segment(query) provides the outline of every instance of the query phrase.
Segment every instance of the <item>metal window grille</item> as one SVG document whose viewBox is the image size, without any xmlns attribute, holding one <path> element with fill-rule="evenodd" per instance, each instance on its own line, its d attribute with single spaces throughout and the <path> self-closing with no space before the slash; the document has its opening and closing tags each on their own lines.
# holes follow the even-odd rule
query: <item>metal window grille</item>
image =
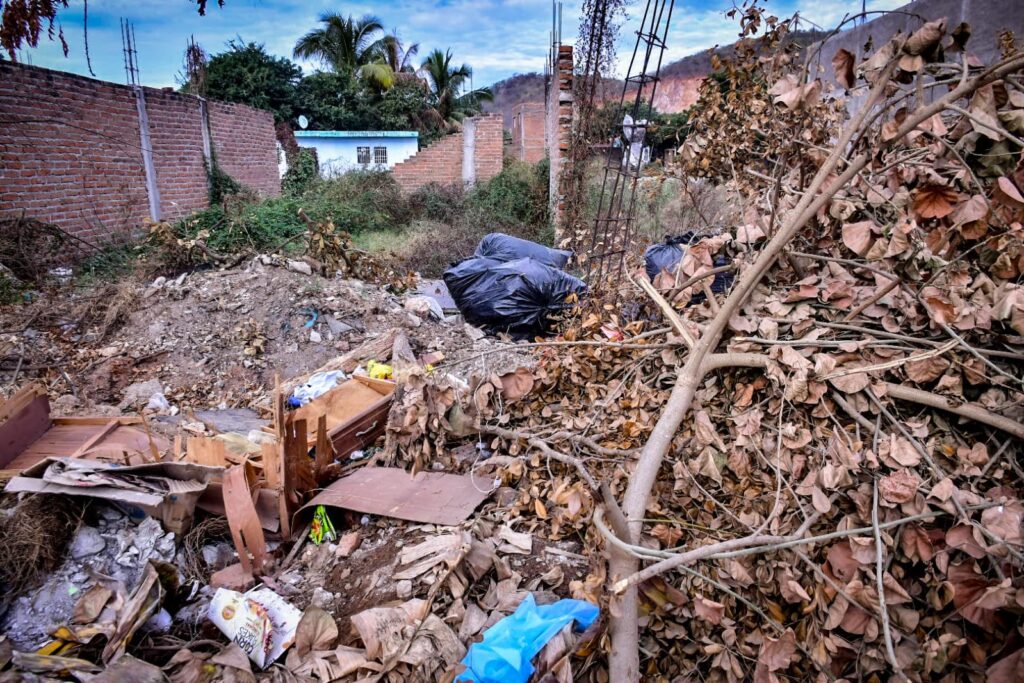
<svg viewBox="0 0 1024 683">
<path fill-rule="evenodd" d="M 357 164 L 370 164 L 370 147 L 359 146 L 357 149 Z"/>
<path fill-rule="evenodd" d="M 383 165 L 387 164 L 387 147 L 374 147 L 374 163 L 379 165 Z"/>
</svg>

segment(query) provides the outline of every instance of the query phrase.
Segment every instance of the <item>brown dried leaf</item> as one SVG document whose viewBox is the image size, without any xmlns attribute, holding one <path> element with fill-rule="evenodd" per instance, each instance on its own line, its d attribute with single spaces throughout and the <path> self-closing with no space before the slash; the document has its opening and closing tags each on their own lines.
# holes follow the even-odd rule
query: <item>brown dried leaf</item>
<svg viewBox="0 0 1024 683">
<path fill-rule="evenodd" d="M 840 48 L 832 58 L 832 63 L 835 73 L 835 78 L 838 83 L 848 90 L 852 87 L 855 81 L 854 66 L 855 58 L 853 54 L 846 49 Z"/>
<path fill-rule="evenodd" d="M 946 24 L 945 18 L 927 22 L 920 28 L 913 32 L 904 45 L 904 51 L 910 55 L 925 55 L 933 51 L 939 44 L 945 32 Z"/>
<path fill-rule="evenodd" d="M 842 230 L 842 238 L 845 246 L 858 255 L 862 256 L 866 255 L 872 243 L 872 229 L 874 225 L 873 221 L 868 220 L 855 223 L 851 223 L 843 225 Z"/>
<path fill-rule="evenodd" d="M 920 477 L 909 468 L 903 468 L 891 474 L 880 478 L 878 485 L 879 492 L 882 498 L 891 503 L 901 504 L 913 500 L 921 483 Z"/>
<path fill-rule="evenodd" d="M 715 625 L 720 624 L 725 614 L 725 608 L 724 604 L 710 600 L 698 594 L 693 601 L 694 609 L 696 616 Z"/>
<path fill-rule="evenodd" d="M 311 605 L 304 613 L 297 627 L 295 635 L 295 651 L 299 657 L 303 657 L 310 652 L 316 650 L 327 650 L 331 648 L 338 637 L 339 633 L 336 622 L 333 617 L 321 608 Z"/>
<path fill-rule="evenodd" d="M 929 184 L 918 188 L 913 194 L 913 209 L 918 218 L 923 219 L 942 218 L 952 213 L 959 199 L 957 193 L 950 186 L 935 184 Z"/>
</svg>

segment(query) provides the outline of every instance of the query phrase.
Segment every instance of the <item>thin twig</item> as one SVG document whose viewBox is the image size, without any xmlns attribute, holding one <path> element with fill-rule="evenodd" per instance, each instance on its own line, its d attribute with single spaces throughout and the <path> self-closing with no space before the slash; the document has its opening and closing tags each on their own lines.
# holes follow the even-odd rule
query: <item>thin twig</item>
<svg viewBox="0 0 1024 683">
<path fill-rule="evenodd" d="M 890 626 L 890 622 L 885 599 L 885 589 L 883 579 L 883 548 L 879 526 L 878 507 L 878 485 L 876 479 L 873 484 L 872 514 L 871 515 L 876 554 L 876 582 L 879 605 L 879 611 L 886 648 L 886 654 L 893 671 L 902 682 L 908 680 L 896 658 Z"/>
</svg>

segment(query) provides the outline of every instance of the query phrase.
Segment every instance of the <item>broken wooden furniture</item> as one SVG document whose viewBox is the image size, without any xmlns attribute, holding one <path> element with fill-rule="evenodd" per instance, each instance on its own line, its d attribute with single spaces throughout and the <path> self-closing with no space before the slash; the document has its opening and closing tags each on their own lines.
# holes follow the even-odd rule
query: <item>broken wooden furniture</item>
<svg viewBox="0 0 1024 683">
<path fill-rule="evenodd" d="M 31 385 L 20 390 L 9 400 L 0 405 L 0 467 L 15 474 L 51 457 L 85 458 L 127 465 L 135 465 L 160 460 L 162 452 L 169 448 L 166 441 L 150 433 L 144 419 L 136 416 L 51 418 L 48 397 L 42 387 Z"/>
<path fill-rule="evenodd" d="M 293 412 L 285 410 L 286 393 L 279 386 L 275 389 L 272 424 L 264 429 L 267 439 L 258 446 L 259 452 L 234 452 L 221 438 L 189 437 L 185 458 L 192 462 L 223 467 L 247 463 L 256 474 L 254 506 L 264 530 L 279 531 L 284 540 L 292 537 L 291 517 L 303 504 L 308 494 L 322 484 L 327 467 L 337 460 L 344 460 L 355 451 L 369 446 L 383 433 L 395 387 L 393 382 L 357 376 L 342 383 Z M 223 514 L 229 504 L 227 491 L 220 482 L 213 482 L 200 504 L 207 511 Z"/>
</svg>

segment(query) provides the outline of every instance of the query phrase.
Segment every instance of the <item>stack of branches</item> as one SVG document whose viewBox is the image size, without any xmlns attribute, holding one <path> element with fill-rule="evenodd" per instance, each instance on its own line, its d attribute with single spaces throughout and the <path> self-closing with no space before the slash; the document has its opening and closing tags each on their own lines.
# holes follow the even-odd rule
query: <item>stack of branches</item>
<svg viewBox="0 0 1024 683">
<path fill-rule="evenodd" d="M 593 572 L 572 590 L 607 607 L 608 672 L 589 670 L 596 680 L 877 679 L 1010 681 L 1023 661 L 1024 565 L 1024 329 L 1024 161 L 1024 55 L 1009 48 L 995 64 L 983 65 L 963 51 L 966 29 L 935 21 L 884 43 L 860 63 L 843 50 L 833 60 L 837 81 L 861 102 L 832 138 L 801 126 L 833 126 L 833 119 L 798 116 L 800 126 L 768 130 L 787 139 L 764 147 L 760 170 L 723 179 L 749 199 L 744 224 L 692 245 L 676 272 L 648 281 L 638 268 L 630 281 L 635 296 L 574 323 L 557 341 L 535 344 L 539 363 L 526 393 L 495 377 L 473 380 L 440 427 L 454 425 L 453 413 L 499 454 L 471 466 L 499 465 L 504 482 L 519 487 L 511 512 L 539 534 L 584 536 L 592 552 Z M 771 70 L 766 106 L 779 114 L 815 107 L 826 87 L 796 62 L 759 61 Z M 709 289 L 716 254 L 730 256 L 737 278 L 724 296 Z M 638 300 L 650 313 L 636 319 Z"/>
</svg>

